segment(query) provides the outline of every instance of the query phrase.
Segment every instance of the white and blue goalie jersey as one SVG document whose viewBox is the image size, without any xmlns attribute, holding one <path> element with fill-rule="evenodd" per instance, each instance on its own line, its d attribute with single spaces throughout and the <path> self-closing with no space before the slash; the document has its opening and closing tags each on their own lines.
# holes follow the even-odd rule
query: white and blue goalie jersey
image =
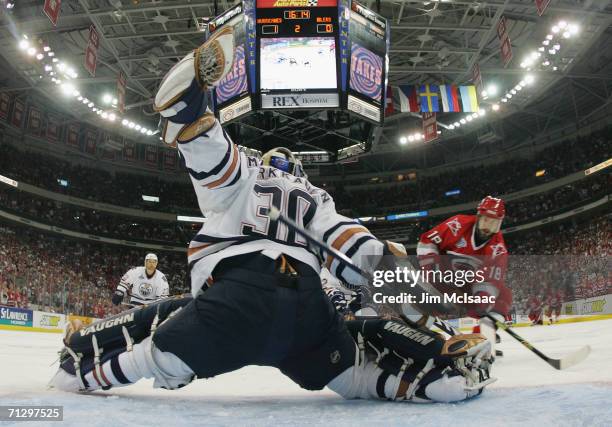
<svg viewBox="0 0 612 427">
<path fill-rule="evenodd" d="M 311 232 L 316 237 L 342 252 L 363 268 L 370 269 L 375 266 L 362 265 L 363 255 L 382 255 L 383 243 L 379 241 L 364 227 L 355 221 L 336 213 L 334 202 L 327 192 L 310 184 L 306 178 L 297 177 L 269 166 L 262 166 L 259 160 L 241 153 L 218 122 L 208 115 L 212 125 L 207 131 L 187 141 L 178 141 L 178 146 L 192 181 L 201 210 L 207 221 L 189 245 L 188 256 L 192 282 L 192 293 L 196 293 L 209 277 L 216 264 L 224 258 L 251 252 L 264 251 L 273 255 L 283 253 L 310 265 L 315 271 L 320 272 L 319 251 L 311 250 L 301 237 L 281 224 L 271 220 L 267 213 L 271 206 L 277 207 L 283 214 Z M 361 278 L 329 256 L 324 261 L 331 272 L 349 283 L 362 282 Z"/>
</svg>

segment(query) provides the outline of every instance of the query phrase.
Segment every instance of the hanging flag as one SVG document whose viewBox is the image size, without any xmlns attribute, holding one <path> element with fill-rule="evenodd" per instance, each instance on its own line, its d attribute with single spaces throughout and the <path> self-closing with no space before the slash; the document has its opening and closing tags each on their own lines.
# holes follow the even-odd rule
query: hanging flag
<svg viewBox="0 0 612 427">
<path fill-rule="evenodd" d="M 462 107 L 463 112 L 478 112 L 479 108 L 478 104 L 478 100 L 475 86 L 472 85 L 468 86 L 460 86 L 459 89 L 461 95 L 461 99 Z"/>
<path fill-rule="evenodd" d="M 477 92 L 478 93 L 482 93 L 484 88 L 483 87 L 482 77 L 480 71 L 479 64 L 475 63 L 472 68 L 471 72 L 472 76 L 471 79 L 472 83 L 476 86 Z"/>
<path fill-rule="evenodd" d="M 126 77 L 124 73 L 120 72 L 117 79 L 117 96 L 118 104 L 117 102 L 118 110 L 121 114 L 125 113 L 125 105 L 126 83 Z"/>
<path fill-rule="evenodd" d="M 389 116 L 393 114 L 395 111 L 393 99 L 393 94 L 394 88 L 390 85 L 387 86 L 386 95 L 385 116 Z"/>
<path fill-rule="evenodd" d="M 426 84 L 421 86 L 419 92 L 421 108 L 422 112 L 439 112 L 439 91 L 437 85 L 432 85 Z"/>
<path fill-rule="evenodd" d="M 440 85 L 440 92 L 443 112 L 461 112 L 461 107 L 459 103 L 459 98 L 456 86 L 452 85 Z"/>
<path fill-rule="evenodd" d="M 43 7 L 43 11 L 47 16 L 50 20 L 53 26 L 56 26 L 59 16 L 61 8 L 61 0 L 45 0 Z"/>
<path fill-rule="evenodd" d="M 512 59 L 513 55 L 511 45 L 511 43 L 507 29 L 505 16 L 502 16 L 499 21 L 497 27 L 497 32 L 498 38 L 500 42 L 500 51 L 502 60 L 505 68 Z"/>
<path fill-rule="evenodd" d="M 94 25 L 91 25 L 90 28 L 88 45 L 85 51 L 85 67 L 93 78 L 95 74 L 97 63 L 97 54 L 100 42 L 99 35 Z"/>
<path fill-rule="evenodd" d="M 1 93 L 0 94 L 0 118 L 4 120 L 8 119 L 10 108 L 11 102 L 11 98 L 9 94 L 5 92 Z"/>
<path fill-rule="evenodd" d="M 399 100 L 400 112 L 420 112 L 420 107 L 418 101 L 418 97 L 417 90 L 416 86 L 410 85 L 400 85 L 398 88 L 398 96 Z"/>
<path fill-rule="evenodd" d="M 438 136 L 437 130 L 437 126 L 436 113 L 422 113 L 422 121 L 424 138 L 424 142 L 429 142 L 435 140 Z"/>
<path fill-rule="evenodd" d="M 550 2 L 550 0 L 535 0 L 536 8 L 539 16 L 542 16 L 543 14 Z"/>
</svg>

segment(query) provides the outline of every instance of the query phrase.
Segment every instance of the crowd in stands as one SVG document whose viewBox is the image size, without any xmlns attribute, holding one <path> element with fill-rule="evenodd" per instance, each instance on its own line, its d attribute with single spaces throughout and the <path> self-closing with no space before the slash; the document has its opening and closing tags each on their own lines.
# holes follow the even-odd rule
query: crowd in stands
<svg viewBox="0 0 612 427">
<path fill-rule="evenodd" d="M 532 159 L 516 158 L 505 159 L 502 163 L 484 166 L 471 166 L 453 170 L 434 176 L 418 176 L 414 183 L 404 185 L 382 186 L 372 189 L 354 189 L 348 192 L 343 185 L 367 183 L 362 181 L 352 182 L 350 175 L 346 176 L 342 184 L 330 184 L 329 191 L 334 198 L 338 209 L 349 216 L 359 216 L 384 214 L 394 209 L 426 209 L 477 200 L 484 194 L 498 195 L 505 194 L 557 179 L 592 166 L 612 157 L 612 127 L 588 136 L 557 143 L 536 153 Z M 89 168 L 52 157 L 32 152 L 24 152 L 5 142 L 0 160 L 0 173 L 10 178 L 53 191 L 81 198 L 129 207 L 190 215 L 198 212 L 195 196 L 185 172 L 181 172 L 177 181 L 164 180 L 164 172 L 157 175 L 118 172 L 112 173 L 106 170 Z M 159 203 L 146 202 L 142 200 L 142 194 L 160 197 Z M 446 191 L 459 189 L 461 193 L 450 197 L 445 196 Z M 58 179 L 69 181 L 67 186 L 59 185 Z M 539 170 L 545 171 L 543 176 L 534 175 Z"/>
<path fill-rule="evenodd" d="M 32 151 L 22 151 L 9 144 L 3 144 L 3 154 L 0 158 L 0 173 L 12 179 L 30 184 L 43 189 L 84 199 L 133 208 L 188 214 L 199 212 L 195 195 L 187 177 L 177 181 L 165 180 L 163 174 L 156 175 L 150 174 L 117 172 L 113 173 L 103 169 L 86 167 L 50 156 L 46 156 Z M 144 202 L 141 195 L 159 196 L 159 203 Z M 60 184 L 59 180 L 67 181 L 65 186 Z"/>
<path fill-rule="evenodd" d="M 30 228 L 0 223 L 0 304 L 103 317 L 119 310 L 110 305 L 110 297 L 121 275 L 132 266 L 142 264 L 145 251 L 68 239 L 64 236 L 45 234 Z M 612 132 L 602 133 L 558 144 L 537 153 L 534 159 L 514 159 L 492 166 L 463 168 L 432 177 L 421 177 L 413 184 L 350 192 L 337 185 L 329 190 L 339 210 L 349 216 L 398 213 L 479 200 L 486 194 L 501 195 L 547 182 L 590 167 L 611 157 L 610 142 Z M 604 217 L 599 220 L 581 225 L 556 225 L 508 237 L 510 253 L 527 256 L 522 268 L 511 272 L 516 307 L 524 308 L 533 293 L 547 294 L 559 292 L 566 298 L 580 298 L 611 291 L 608 260 L 612 254 L 610 218 Z M 0 174 L 62 194 L 134 208 L 199 215 L 193 190 L 187 179 L 169 182 L 150 175 L 118 173 L 76 165 L 48 156 L 22 152 L 4 143 L 0 160 Z M 0 183 L 0 208 L 39 222 L 89 234 L 132 240 L 184 245 L 196 233 L 192 225 L 115 215 L 35 196 Z M 612 176 L 605 170 L 593 176 L 553 190 L 508 202 L 505 227 L 546 217 L 608 195 Z M 446 218 L 432 217 L 423 220 L 367 225 L 380 238 L 415 243 L 420 234 Z M 159 268 L 169 277 L 172 294 L 185 292 L 186 261 L 183 253 L 161 253 Z M 142 194 L 160 196 L 160 203 L 153 205 L 142 202 Z M 460 188 L 460 195 L 446 197 L 443 192 Z M 555 255 L 555 261 L 546 262 L 545 255 Z M 546 170 L 543 176 L 535 177 L 536 170 Z M 68 186 L 59 185 L 58 179 L 68 180 Z M 564 265 L 559 255 L 570 256 Z M 531 269 L 536 276 L 526 274 Z"/>
<path fill-rule="evenodd" d="M 356 216 L 386 214 L 391 210 L 404 209 L 404 211 L 428 209 L 471 201 L 479 200 L 483 194 L 502 195 L 548 182 L 591 167 L 612 157 L 612 128 L 606 132 L 556 144 L 537 153 L 534 159 L 510 159 L 498 164 L 486 166 L 475 166 L 452 170 L 435 176 L 418 178 L 414 183 L 375 187 L 361 190 L 357 188 L 349 191 L 338 185 L 330 192 L 338 206 L 349 215 Z M 460 190 L 460 194 L 446 197 L 445 193 L 454 190 Z M 543 176 L 536 176 L 536 171 L 545 170 Z M 350 175 L 345 179 L 350 181 Z"/>
<path fill-rule="evenodd" d="M 590 201 L 597 200 L 609 194 L 612 183 L 612 175 L 603 173 L 568 185 L 562 186 L 550 191 L 518 199 L 506 203 L 506 216 L 503 227 L 507 227 L 537 220 L 557 214 L 585 204 Z M 445 217 L 430 217 L 417 220 L 411 220 L 399 222 L 385 222 L 377 224 L 367 224 L 371 231 L 380 239 L 397 240 L 407 243 L 416 243 L 422 233 L 447 218 Z M 462 213 L 473 214 L 476 209 L 472 209 Z"/>
<path fill-rule="evenodd" d="M 520 234 L 506 236 L 510 257 L 507 283 L 512 289 L 514 304 L 517 313 L 526 314 L 530 309 L 530 300 L 536 299 L 544 303 L 554 294 L 562 301 L 570 301 L 583 298 L 589 298 L 612 293 L 612 216 L 608 215 L 580 224 L 573 224 L 571 221 L 534 230 L 529 230 Z"/>
<path fill-rule="evenodd" d="M 118 215 L 86 208 L 41 197 L 8 187 L 0 187 L 0 209 L 4 209 L 23 217 L 45 224 L 93 235 L 130 240 L 186 246 L 194 233 L 190 224 L 174 221 L 165 221 Z"/>
<path fill-rule="evenodd" d="M 0 304 L 25 308 L 35 308 L 45 311 L 61 312 L 96 317 L 103 317 L 125 309 L 127 307 L 116 307 L 111 304 L 111 297 L 122 275 L 134 266 L 143 265 L 146 251 L 112 245 L 104 245 L 76 240 L 71 240 L 52 234 L 45 234 L 29 228 L 0 223 Z M 165 252 L 157 254 L 160 261 L 158 267 L 168 278 L 171 294 L 179 294 L 189 291 L 186 282 L 186 255 L 182 253 Z"/>
</svg>

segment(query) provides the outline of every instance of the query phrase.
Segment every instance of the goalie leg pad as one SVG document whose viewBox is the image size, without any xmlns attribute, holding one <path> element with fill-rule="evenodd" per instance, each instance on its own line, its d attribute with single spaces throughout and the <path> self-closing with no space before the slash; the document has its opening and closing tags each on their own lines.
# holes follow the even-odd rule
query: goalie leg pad
<svg viewBox="0 0 612 427">
<path fill-rule="evenodd" d="M 174 354 L 161 351 L 154 346 L 151 339 L 159 323 L 169 320 L 175 313 L 192 300 L 191 297 L 174 297 L 146 306 L 141 306 L 75 331 L 65 341 L 66 346 L 60 354 L 60 368 L 51 381 L 50 386 L 66 391 L 89 391 L 127 385 L 137 381 L 142 378 L 155 377 L 154 386 L 171 389 L 183 386 L 193 379 L 193 372 Z"/>
</svg>

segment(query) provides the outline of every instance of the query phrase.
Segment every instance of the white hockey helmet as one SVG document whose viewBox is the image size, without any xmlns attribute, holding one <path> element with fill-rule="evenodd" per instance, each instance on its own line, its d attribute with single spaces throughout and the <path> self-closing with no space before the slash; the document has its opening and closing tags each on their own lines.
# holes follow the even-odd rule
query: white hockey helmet
<svg viewBox="0 0 612 427">
<path fill-rule="evenodd" d="M 158 262 L 158 260 L 157 256 L 153 253 L 148 253 L 145 257 L 145 264 L 147 260 L 153 260 L 157 262 Z"/>
<path fill-rule="evenodd" d="M 265 153 L 262 157 L 262 162 L 264 166 L 271 166 L 295 176 L 307 178 L 307 176 L 304 171 L 300 160 L 296 158 L 294 154 L 288 149 L 284 147 L 276 147 Z"/>
</svg>

